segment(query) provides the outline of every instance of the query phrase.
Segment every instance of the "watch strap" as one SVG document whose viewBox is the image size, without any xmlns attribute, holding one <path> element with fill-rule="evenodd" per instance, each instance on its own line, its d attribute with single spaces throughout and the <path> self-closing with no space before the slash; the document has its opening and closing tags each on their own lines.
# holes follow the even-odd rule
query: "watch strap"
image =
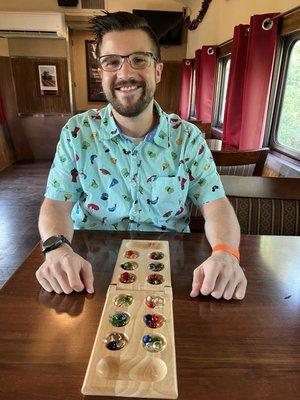
<svg viewBox="0 0 300 400">
<path fill-rule="evenodd" d="M 68 240 L 64 235 L 58 235 L 48 238 L 44 243 L 43 241 L 42 249 L 42 253 L 45 254 L 59 247 L 63 244 L 65 243 L 69 245 L 71 248 L 71 244 Z M 45 243 L 51 238 L 55 238 L 57 240 L 51 245 L 45 245 Z"/>
</svg>

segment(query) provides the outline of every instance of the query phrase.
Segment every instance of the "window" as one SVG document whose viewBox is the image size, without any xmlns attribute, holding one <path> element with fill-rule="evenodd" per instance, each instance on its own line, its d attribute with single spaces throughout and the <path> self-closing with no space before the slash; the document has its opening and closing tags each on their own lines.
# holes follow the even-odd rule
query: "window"
<svg viewBox="0 0 300 400">
<path fill-rule="evenodd" d="M 269 143 L 270 147 L 286 155 L 295 159 L 300 160 L 300 31 L 282 39 L 279 45 L 279 54 L 277 62 L 277 68 L 275 72 L 278 78 L 276 83 L 273 83 L 273 90 L 275 94 L 273 97 L 271 124 L 270 139 Z"/>
<path fill-rule="evenodd" d="M 217 83 L 215 97 L 214 120 L 213 126 L 221 130 L 222 130 L 224 118 L 225 107 L 228 84 L 229 73 L 231 60 L 230 59 L 230 55 L 226 55 L 228 56 L 221 57 L 218 62 Z"/>
<path fill-rule="evenodd" d="M 191 99 L 190 104 L 189 119 L 192 120 L 196 120 L 196 109 L 195 105 L 196 95 L 196 72 L 195 61 L 193 64 L 192 78 L 191 87 Z"/>
</svg>

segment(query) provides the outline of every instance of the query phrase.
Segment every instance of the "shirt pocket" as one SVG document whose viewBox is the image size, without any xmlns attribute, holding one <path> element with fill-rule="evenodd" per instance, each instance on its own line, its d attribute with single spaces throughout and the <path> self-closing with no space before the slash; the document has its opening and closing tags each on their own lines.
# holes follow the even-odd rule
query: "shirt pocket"
<svg viewBox="0 0 300 400">
<path fill-rule="evenodd" d="M 158 177 L 152 184 L 152 188 L 151 195 L 150 204 L 155 215 L 160 219 L 166 219 L 171 217 L 178 216 L 183 213 L 185 204 L 187 199 L 188 187 L 188 179 L 180 176 L 174 177 Z"/>
</svg>

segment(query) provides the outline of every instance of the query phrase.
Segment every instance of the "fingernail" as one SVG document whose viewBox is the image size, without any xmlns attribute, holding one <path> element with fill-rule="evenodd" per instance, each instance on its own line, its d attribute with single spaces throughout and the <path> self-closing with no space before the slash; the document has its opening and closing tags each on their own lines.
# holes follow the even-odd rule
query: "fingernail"
<svg viewBox="0 0 300 400">
<path fill-rule="evenodd" d="M 90 294 L 94 293 L 94 289 L 93 288 L 89 288 L 88 290 L 87 288 L 88 293 L 90 293 Z"/>
</svg>

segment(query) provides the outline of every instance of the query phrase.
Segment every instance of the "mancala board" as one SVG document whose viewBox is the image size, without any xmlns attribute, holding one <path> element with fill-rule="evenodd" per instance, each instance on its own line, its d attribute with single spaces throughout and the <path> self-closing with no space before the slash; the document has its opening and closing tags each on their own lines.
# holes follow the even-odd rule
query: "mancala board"
<svg viewBox="0 0 300 400">
<path fill-rule="evenodd" d="M 172 301 L 173 300 L 171 284 L 169 247 L 168 241 L 123 240 L 119 252 L 111 283 L 108 289 L 105 303 L 82 388 L 82 394 L 95 396 L 99 395 L 114 396 L 176 399 L 178 395 Z"/>
</svg>

